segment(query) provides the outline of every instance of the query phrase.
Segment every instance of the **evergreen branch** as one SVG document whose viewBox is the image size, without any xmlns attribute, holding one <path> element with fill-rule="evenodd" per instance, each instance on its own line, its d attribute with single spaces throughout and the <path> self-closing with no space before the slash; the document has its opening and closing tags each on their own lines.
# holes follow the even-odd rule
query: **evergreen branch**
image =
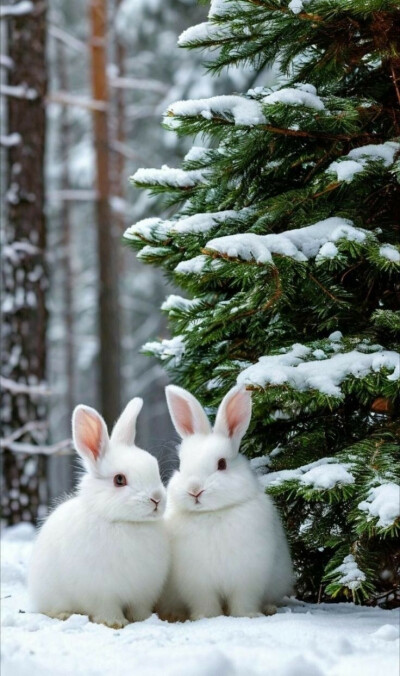
<svg viewBox="0 0 400 676">
<path fill-rule="evenodd" d="M 329 296 L 331 299 L 337 303 L 341 303 L 342 304 L 346 302 L 344 301 L 339 299 L 335 296 L 316 278 L 311 274 L 313 273 L 308 272 L 307 274 L 309 278 L 321 288 L 325 294 Z"/>
</svg>

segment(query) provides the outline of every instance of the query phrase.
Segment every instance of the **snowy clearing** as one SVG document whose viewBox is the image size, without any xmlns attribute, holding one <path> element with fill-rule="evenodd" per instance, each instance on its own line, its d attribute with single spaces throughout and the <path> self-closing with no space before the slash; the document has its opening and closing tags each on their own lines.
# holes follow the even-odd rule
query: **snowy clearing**
<svg viewBox="0 0 400 676">
<path fill-rule="evenodd" d="M 139 676 L 308 676 L 395 676 L 398 672 L 399 636 L 398 611 L 356 607 L 352 604 L 318 605 L 305 604 L 292 600 L 274 616 L 254 619 L 220 617 L 215 619 L 173 624 L 161 621 L 154 615 L 147 621 L 130 625 L 119 631 L 90 623 L 86 617 L 75 615 L 63 622 L 28 612 L 25 578 L 33 537 L 33 528 L 26 524 L 4 530 L 2 541 L 2 676 L 68 676 L 75 674 L 89 676 L 104 676 L 124 673 Z"/>
</svg>

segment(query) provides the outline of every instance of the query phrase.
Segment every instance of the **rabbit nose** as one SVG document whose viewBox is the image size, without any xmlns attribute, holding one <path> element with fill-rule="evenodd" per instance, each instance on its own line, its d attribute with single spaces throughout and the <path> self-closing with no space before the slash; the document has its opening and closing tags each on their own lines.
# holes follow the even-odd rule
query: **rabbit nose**
<svg viewBox="0 0 400 676">
<path fill-rule="evenodd" d="M 202 492 L 202 488 L 200 482 L 198 481 L 190 481 L 188 485 L 188 493 L 194 495 L 199 493 Z"/>
<path fill-rule="evenodd" d="M 155 505 L 157 509 L 158 503 L 159 505 L 160 500 L 157 500 L 153 498 L 150 498 L 151 502 L 153 502 Z"/>
<path fill-rule="evenodd" d="M 196 499 L 196 502 L 200 496 L 204 493 L 204 489 L 196 493 L 192 492 L 188 492 L 190 493 L 188 494 Z"/>
<path fill-rule="evenodd" d="M 154 502 L 160 502 L 162 498 L 162 494 L 160 490 L 157 490 L 153 491 L 150 499 Z"/>
</svg>

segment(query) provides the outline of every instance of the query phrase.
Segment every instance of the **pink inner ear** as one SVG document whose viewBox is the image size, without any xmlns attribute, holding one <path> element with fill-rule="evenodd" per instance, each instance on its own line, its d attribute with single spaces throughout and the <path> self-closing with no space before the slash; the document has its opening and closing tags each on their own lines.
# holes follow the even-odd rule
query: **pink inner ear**
<svg viewBox="0 0 400 676">
<path fill-rule="evenodd" d="M 79 419 L 79 430 L 82 442 L 92 454 L 95 460 L 97 460 L 100 454 L 101 439 L 102 433 L 102 427 L 100 419 L 97 418 L 91 415 L 87 412 L 81 413 L 82 419 Z"/>
<path fill-rule="evenodd" d="M 172 400 L 174 416 L 176 420 L 177 425 L 180 429 L 180 432 L 185 434 L 190 435 L 194 433 L 194 429 L 193 416 L 190 406 L 186 400 L 176 395 L 172 395 Z"/>
<path fill-rule="evenodd" d="M 245 405 L 245 398 L 247 395 L 239 391 L 228 401 L 226 409 L 226 420 L 228 429 L 229 437 L 233 437 L 236 433 L 238 429 L 243 422 L 243 417 L 246 410 Z"/>
</svg>

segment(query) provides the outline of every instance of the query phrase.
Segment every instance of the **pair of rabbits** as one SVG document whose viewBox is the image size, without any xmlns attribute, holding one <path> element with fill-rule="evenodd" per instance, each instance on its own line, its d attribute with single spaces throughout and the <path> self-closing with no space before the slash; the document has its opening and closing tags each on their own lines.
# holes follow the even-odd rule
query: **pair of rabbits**
<svg viewBox="0 0 400 676">
<path fill-rule="evenodd" d="M 156 459 L 135 445 L 136 420 L 144 402 L 136 397 L 126 407 L 109 436 L 104 420 L 94 409 L 82 405 L 75 409 L 72 421 L 74 444 L 87 470 L 82 478 L 76 495 L 57 507 L 42 527 L 35 545 L 28 580 L 29 591 L 34 610 L 65 620 L 72 613 L 88 614 L 92 621 L 118 628 L 150 616 L 156 606 L 161 617 L 192 620 L 224 614 L 252 617 L 273 611 L 273 605 L 292 592 L 293 576 L 290 554 L 280 519 L 272 501 L 263 491 L 246 458 L 239 453 L 240 442 L 248 427 L 251 416 L 251 396 L 244 388 L 236 387 L 229 391 L 220 405 L 213 430 L 198 400 L 184 389 L 171 385 L 166 388 L 168 406 L 175 428 L 181 437 L 180 466 L 169 482 L 167 494 L 162 484 Z"/>
</svg>

